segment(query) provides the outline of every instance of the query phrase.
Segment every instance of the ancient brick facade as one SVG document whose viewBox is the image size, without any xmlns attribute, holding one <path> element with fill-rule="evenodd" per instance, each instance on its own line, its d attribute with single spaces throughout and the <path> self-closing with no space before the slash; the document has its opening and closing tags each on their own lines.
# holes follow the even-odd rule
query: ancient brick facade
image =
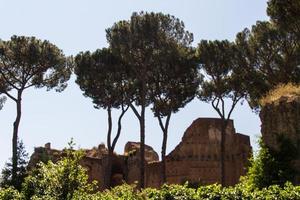
<svg viewBox="0 0 300 200">
<path fill-rule="evenodd" d="M 180 143 L 167 157 L 167 180 L 171 183 L 182 183 L 187 180 L 191 182 L 206 184 L 220 183 L 221 181 L 220 153 L 221 125 L 221 119 L 203 118 L 199 118 L 193 122 L 191 126 L 187 129 Z M 230 121 L 226 129 L 225 144 L 225 185 L 235 185 L 239 180 L 240 176 L 245 174 L 249 157 L 251 153 L 251 149 L 249 137 L 235 132 L 233 125 L 233 121 Z"/>
<path fill-rule="evenodd" d="M 296 184 L 300 184 L 300 150 L 299 146 L 300 142 L 300 96 L 296 95 L 286 95 L 274 101 L 269 103 L 263 107 L 260 113 L 260 117 L 262 122 L 261 130 L 263 142 L 271 149 L 280 151 L 280 142 L 287 139 L 291 142 L 298 147 L 298 156 L 292 163 L 294 167 L 298 174 L 295 178 L 294 183 Z"/>
<path fill-rule="evenodd" d="M 279 99 L 273 102 L 268 104 L 263 107 L 260 113 L 260 117 L 262 122 L 261 131 L 263 139 L 266 145 L 276 149 L 278 148 L 278 143 L 277 139 L 279 135 L 283 135 L 288 138 L 289 138 L 293 141 L 297 141 L 300 140 L 300 96 L 284 96 Z"/>
<path fill-rule="evenodd" d="M 194 183 L 208 184 L 219 183 L 221 179 L 220 168 L 220 140 L 221 120 L 212 118 L 199 118 L 193 122 L 191 126 L 186 130 L 181 141 L 177 146 L 166 158 L 166 168 L 167 182 L 171 184 L 180 184 L 186 181 Z M 237 183 L 241 175 L 245 174 L 248 161 L 251 153 L 251 149 L 249 136 L 243 135 L 235 132 L 233 125 L 233 121 L 230 121 L 226 131 L 226 136 L 225 175 L 226 185 L 233 185 Z M 139 143 L 132 142 L 128 142 L 125 147 L 124 151 L 124 155 L 114 155 L 112 166 L 111 180 L 112 186 L 117 185 L 125 181 L 130 184 L 139 180 L 140 157 L 139 154 Z M 87 168 L 90 180 L 98 180 L 100 189 L 106 188 L 103 184 L 106 177 L 107 157 L 107 151 L 103 145 L 98 147 L 91 150 L 86 150 L 86 155 L 83 159 L 81 164 Z M 145 151 L 146 166 L 145 167 L 145 185 L 148 187 L 158 187 L 162 184 L 161 173 L 162 166 L 157 153 L 149 146 L 146 146 Z M 60 151 L 51 149 L 49 144 L 44 148 L 40 147 L 36 149 L 31 158 L 31 167 L 45 152 L 53 160 L 57 160 Z"/>
</svg>

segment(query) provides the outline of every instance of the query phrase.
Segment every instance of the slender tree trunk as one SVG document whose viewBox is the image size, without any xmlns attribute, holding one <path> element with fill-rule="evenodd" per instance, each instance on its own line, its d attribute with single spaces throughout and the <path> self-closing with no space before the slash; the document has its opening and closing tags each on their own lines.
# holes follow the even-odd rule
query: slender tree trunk
<svg viewBox="0 0 300 200">
<path fill-rule="evenodd" d="M 12 146 L 12 180 L 13 184 L 16 183 L 17 175 L 18 159 L 17 155 L 18 135 L 18 131 L 21 118 L 22 111 L 21 110 L 21 105 L 22 97 L 21 99 L 22 94 L 22 90 L 18 90 L 16 105 L 17 111 L 17 115 L 13 125 L 13 129 Z"/>
<path fill-rule="evenodd" d="M 107 138 L 108 156 L 108 161 L 106 174 L 105 179 L 105 188 L 109 188 L 111 185 L 112 166 L 112 162 L 113 150 L 111 146 L 111 140 L 112 124 L 111 109 L 110 106 L 107 110 L 108 114 L 108 127 Z"/>
<path fill-rule="evenodd" d="M 132 102 L 129 102 L 129 105 L 136 116 L 138 118 L 140 126 L 140 168 L 139 187 L 140 189 L 144 188 L 145 184 L 144 180 L 145 178 L 145 116 L 146 100 L 145 83 L 146 82 L 142 81 L 142 88 L 141 86 L 140 100 L 139 104 L 141 108 L 141 112 L 139 113 L 135 107 L 133 106 Z"/>
<path fill-rule="evenodd" d="M 162 160 L 162 179 L 163 183 L 166 183 L 166 161 L 165 159 L 166 155 L 166 151 L 167 139 L 168 135 L 167 131 L 164 131 L 163 134 L 162 150 L 161 154 Z"/>
<path fill-rule="evenodd" d="M 108 108 L 107 113 L 108 111 L 108 133 L 107 137 L 108 155 L 108 162 L 106 174 L 107 174 L 105 182 L 105 187 L 108 188 L 111 186 L 112 167 L 113 155 L 114 150 L 117 142 L 120 136 L 121 132 L 121 127 L 122 129 L 121 122 L 123 117 L 129 107 L 128 106 L 125 110 L 122 106 L 122 112 L 119 117 L 118 122 L 118 128 L 117 133 L 111 144 L 112 123 L 111 108 Z"/>
<path fill-rule="evenodd" d="M 166 171 L 166 151 L 168 135 L 168 131 L 169 123 L 171 115 L 171 112 L 167 117 L 165 125 L 163 125 L 162 120 L 160 116 L 157 116 L 161 128 L 163 133 L 163 137 L 161 153 L 162 163 L 162 173 L 161 171 L 162 177 L 162 182 L 165 183 L 167 182 Z"/>
<path fill-rule="evenodd" d="M 111 187 L 112 185 L 111 181 L 112 175 L 112 167 L 113 155 L 113 151 L 110 149 L 108 153 L 108 161 L 107 166 L 106 179 L 105 188 L 107 189 Z"/>
<path fill-rule="evenodd" d="M 118 122 L 118 129 L 115 137 L 114 138 L 110 149 L 112 150 L 108 152 L 110 153 L 109 158 L 110 159 L 109 161 L 109 165 L 110 177 L 109 186 L 111 186 L 112 167 L 113 155 L 114 150 L 117 142 L 120 136 L 122 127 L 121 122 L 124 115 L 128 109 L 129 108 L 128 106 L 125 110 L 122 105 L 122 112 L 119 117 Z"/>
<path fill-rule="evenodd" d="M 118 128 L 117 133 L 113 141 L 112 146 L 112 150 L 114 151 L 116 144 L 120 136 L 121 132 L 122 126 L 121 122 L 123 117 L 129 108 L 129 106 L 128 106 L 124 109 L 123 105 L 122 107 L 122 112 L 120 116 L 119 115 L 118 124 Z"/>
<path fill-rule="evenodd" d="M 225 103 L 222 97 L 215 97 L 212 101 L 211 103 L 213 107 L 217 112 L 219 115 L 221 119 L 221 128 L 220 155 L 220 165 L 221 185 L 224 186 L 225 186 L 226 173 L 225 161 L 226 151 L 225 145 L 226 147 L 226 129 L 230 119 L 230 117 L 236 105 L 240 99 L 244 97 L 245 96 L 236 97 L 238 96 L 234 95 L 233 100 L 233 102 L 229 111 L 227 117 L 225 117 Z M 221 106 L 219 107 L 220 104 L 219 104 L 221 101 Z"/>
<path fill-rule="evenodd" d="M 228 120 L 224 119 L 222 119 L 221 130 L 221 184 L 222 186 L 226 186 L 226 169 L 225 165 L 226 161 L 225 162 L 226 152 L 226 130 L 228 122 Z"/>
<path fill-rule="evenodd" d="M 145 186 L 144 180 L 145 176 L 145 105 L 142 105 L 141 111 L 140 126 L 140 188 L 144 188 Z"/>
</svg>

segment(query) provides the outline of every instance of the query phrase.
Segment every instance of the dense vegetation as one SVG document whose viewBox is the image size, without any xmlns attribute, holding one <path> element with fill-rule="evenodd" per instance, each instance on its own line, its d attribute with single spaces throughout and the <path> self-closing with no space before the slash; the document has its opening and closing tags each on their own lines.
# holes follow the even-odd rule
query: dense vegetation
<svg viewBox="0 0 300 200">
<path fill-rule="evenodd" d="M 28 154 L 25 150 L 25 147 L 22 141 L 18 141 L 17 150 L 17 161 L 16 180 L 13 180 L 12 175 L 12 159 L 10 159 L 10 161 L 6 163 L 1 173 L 1 176 L 0 187 L 3 187 L 14 186 L 16 189 L 21 190 L 22 184 L 23 183 L 25 178 L 27 175 L 27 168 L 26 170 L 28 163 Z"/>
<path fill-rule="evenodd" d="M 134 186 L 126 185 L 118 186 L 110 190 L 91 194 L 83 192 L 76 191 L 73 197 L 71 198 L 62 199 L 54 196 L 42 196 L 31 198 L 35 200 L 148 200 L 218 200 L 252 200 L 256 199 L 263 200 L 271 200 L 275 199 L 286 200 L 295 200 L 300 198 L 300 186 L 295 187 L 290 184 L 286 184 L 284 188 L 281 188 L 277 186 L 273 186 L 260 190 L 248 190 L 243 185 L 227 188 L 223 188 L 219 185 L 202 186 L 196 189 L 188 188 L 187 185 L 165 185 L 160 189 L 146 189 L 139 192 Z M 26 200 L 23 194 L 10 188 L 0 191 L 0 200 Z"/>
<path fill-rule="evenodd" d="M 50 161 L 47 163 L 40 163 L 36 169 L 30 173 L 26 179 L 20 192 L 10 187 L 0 189 L 0 200 L 60 200 L 123 200 L 171 200 L 176 199 L 185 200 L 222 200 L 229 200 L 258 199 L 262 200 L 273 199 L 291 200 L 300 199 L 300 186 L 294 186 L 288 182 L 282 185 L 273 185 L 259 189 L 252 184 L 245 180 L 233 187 L 223 187 L 217 184 L 206 186 L 202 186 L 192 187 L 187 183 L 183 185 L 164 185 L 159 189 L 147 188 L 142 190 L 138 190 L 135 185 L 129 185 L 125 184 L 102 192 L 97 191 L 97 182 L 88 183 L 88 178 L 85 169 L 79 165 L 79 161 L 83 155 L 83 152 L 73 150 L 72 146 L 66 150 L 67 156 L 56 163 Z"/>
</svg>

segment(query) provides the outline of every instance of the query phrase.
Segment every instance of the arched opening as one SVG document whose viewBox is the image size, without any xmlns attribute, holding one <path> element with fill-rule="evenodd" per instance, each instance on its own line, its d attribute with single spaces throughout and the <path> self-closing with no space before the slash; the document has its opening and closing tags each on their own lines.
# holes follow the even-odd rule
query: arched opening
<svg viewBox="0 0 300 200">
<path fill-rule="evenodd" d="M 114 159 L 112 164 L 111 173 L 111 179 L 110 184 L 111 182 L 111 187 L 115 187 L 116 186 L 121 185 L 123 184 L 125 180 L 124 179 L 124 173 L 123 169 L 122 164 L 119 160 Z"/>
</svg>

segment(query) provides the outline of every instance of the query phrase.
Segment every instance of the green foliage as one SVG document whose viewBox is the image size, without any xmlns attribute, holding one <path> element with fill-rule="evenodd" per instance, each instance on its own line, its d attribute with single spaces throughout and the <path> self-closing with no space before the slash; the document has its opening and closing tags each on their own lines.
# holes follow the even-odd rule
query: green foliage
<svg viewBox="0 0 300 200">
<path fill-rule="evenodd" d="M 193 35 L 186 30 L 183 22 L 173 16 L 160 13 L 133 13 L 129 21 L 121 21 L 116 23 L 110 28 L 106 30 L 107 34 L 107 39 L 114 55 L 121 59 L 127 69 L 127 81 L 132 84 L 133 90 L 132 98 L 137 105 L 147 106 L 152 102 L 151 97 L 155 99 L 157 103 L 154 110 L 160 110 L 162 114 L 169 113 L 171 109 L 177 111 L 178 107 L 182 107 L 182 102 L 189 101 L 187 97 L 180 98 L 182 93 L 186 92 L 191 92 L 196 89 L 184 90 L 179 86 L 179 80 L 183 84 L 188 81 L 187 86 L 194 87 L 198 84 L 194 77 L 197 76 L 196 66 L 197 65 L 193 50 L 189 47 L 193 40 Z M 170 108 L 166 108 L 164 101 L 168 102 L 170 98 L 174 100 Z M 159 102 L 157 96 L 161 96 L 163 100 Z M 174 98 L 177 94 L 179 100 L 176 102 Z M 194 96 L 190 94 L 187 96 Z"/>
<path fill-rule="evenodd" d="M 21 189 L 22 184 L 27 174 L 26 168 L 28 163 L 28 154 L 25 150 L 25 148 L 23 142 L 18 140 L 17 157 L 17 178 L 16 180 L 12 180 L 12 165 L 11 161 L 5 164 L 5 165 L 1 173 L 1 179 L 0 186 L 2 187 L 6 187 L 13 186 L 20 191 Z"/>
<path fill-rule="evenodd" d="M 128 87 L 127 83 L 125 70 L 119 58 L 112 54 L 111 50 L 106 48 L 97 50 L 92 53 L 88 52 L 80 53 L 75 57 L 75 73 L 77 76 L 76 82 L 84 92 L 84 95 L 92 98 L 94 104 L 96 108 L 118 108 L 126 103 L 126 95 L 128 92 Z"/>
<path fill-rule="evenodd" d="M 95 188 L 96 183 L 90 184 L 88 182 L 88 177 L 84 168 L 79 165 L 79 163 L 83 155 L 83 151 L 77 151 L 73 150 L 71 142 L 71 148 L 65 150 L 66 156 L 56 163 L 50 161 L 47 163 L 39 163 L 36 169 L 25 180 L 22 192 L 23 192 L 26 199 L 31 199 L 40 200 L 44 199 L 63 200 L 71 200 L 76 193 L 88 193 L 92 192 Z"/>
<path fill-rule="evenodd" d="M 221 199 L 222 195 L 222 187 L 219 185 L 216 184 L 212 185 L 200 187 L 197 190 L 197 195 L 199 198 L 211 200 L 216 199 Z"/>
<path fill-rule="evenodd" d="M 246 81 L 248 85 L 247 89 L 250 96 L 251 105 L 255 108 L 259 108 L 259 100 L 271 90 L 281 84 L 285 84 L 289 83 L 296 84 L 300 84 L 300 70 L 299 66 L 300 62 L 300 13 L 300 4 L 299 0 L 269 0 L 267 11 L 271 21 L 259 21 L 250 29 L 252 30 L 246 29 L 237 35 L 236 42 L 240 52 L 241 52 L 240 57 L 244 59 L 245 63 L 244 67 L 247 72 Z"/>
<path fill-rule="evenodd" d="M 201 83 L 200 87 L 199 96 L 198 94 L 199 99 L 207 102 L 211 102 L 212 105 L 222 119 L 230 119 L 230 116 L 237 103 L 243 98 L 246 97 L 246 91 L 245 72 L 241 65 L 242 61 L 239 55 L 239 51 L 235 44 L 226 40 L 222 41 L 210 41 L 202 40 L 198 45 L 197 54 L 199 58 L 200 62 L 201 68 L 204 72 L 206 79 Z M 227 114 L 225 108 L 224 110 L 225 104 L 224 100 L 227 98 L 231 100 L 231 106 L 227 107 L 229 108 Z"/>
<path fill-rule="evenodd" d="M 267 187 L 259 188 L 254 187 L 248 182 L 244 181 L 233 187 L 222 187 L 218 184 L 203 186 L 196 188 L 190 188 L 186 182 L 184 185 L 163 185 L 160 189 L 148 188 L 142 190 L 138 190 L 135 185 L 129 185 L 125 184 L 100 192 L 96 192 L 94 184 L 88 184 L 86 172 L 79 164 L 82 154 L 80 151 L 75 151 L 71 148 L 66 151 L 67 156 L 55 164 L 50 161 L 46 164 L 40 163 L 37 169 L 27 178 L 21 192 L 19 192 L 13 188 L 0 188 L 0 200 L 124 200 L 122 199 L 131 200 L 202 200 L 253 200 L 251 199 L 268 200 L 274 199 L 291 200 L 300 199 L 300 186 L 294 186 L 290 183 L 286 183 L 281 186 L 277 185 L 272 185 Z"/>
<path fill-rule="evenodd" d="M 160 192 L 163 197 L 163 199 L 174 200 L 178 199 L 187 200 L 192 200 L 197 198 L 196 193 L 194 189 L 190 188 L 187 187 L 187 184 L 183 185 L 165 185 L 161 188 Z"/>
<path fill-rule="evenodd" d="M 189 200 L 197 199 L 196 190 L 191 188 L 189 188 L 188 189 L 187 184 L 181 185 L 166 185 L 166 184 L 162 186 L 160 190 L 157 189 L 147 188 L 140 193 L 146 198 L 144 199 L 155 200 L 165 199 L 168 200 L 174 200 L 178 199 Z"/>
<path fill-rule="evenodd" d="M 106 190 L 102 192 L 98 192 L 93 194 L 83 193 L 75 193 L 75 194 L 72 200 L 124 200 L 142 200 L 144 199 L 140 192 L 137 190 L 135 185 L 131 185 L 123 184 L 125 185 L 117 186 L 115 187 L 110 190 Z"/>
<path fill-rule="evenodd" d="M 268 5 L 267 12 L 270 17 L 272 22 L 282 30 L 287 31 L 292 34 L 295 34 L 299 39 L 300 37 L 300 4 L 299 0 L 268 0 Z"/>
<path fill-rule="evenodd" d="M 261 189 L 272 185 L 276 185 L 283 186 L 288 181 L 293 181 L 295 176 L 297 172 L 292 168 L 291 161 L 295 159 L 298 153 L 296 146 L 289 140 L 281 137 L 278 138 L 279 144 L 279 150 L 275 150 L 268 147 L 261 141 L 259 142 L 260 148 L 257 156 L 251 160 L 251 165 L 246 176 L 241 179 L 245 182 L 248 187 Z"/>
<path fill-rule="evenodd" d="M 249 190 L 245 185 L 239 184 L 234 187 L 223 188 L 219 185 L 216 184 L 207 186 L 202 186 L 197 189 L 188 188 L 187 185 L 165 185 L 160 189 L 147 188 L 141 191 L 138 191 L 135 186 L 125 185 L 118 186 L 112 189 L 101 192 L 92 193 L 87 191 L 77 190 L 73 193 L 72 200 L 144 200 L 251 200 L 255 199 L 260 200 L 271 200 L 275 199 L 286 200 L 293 200 L 300 199 L 300 186 L 294 186 L 290 183 L 286 183 L 283 187 L 276 185 L 261 189 L 255 189 Z M 0 200 L 26 200 L 23 194 L 11 188 L 7 188 L 5 189 L 0 189 Z M 30 199 L 32 200 L 56 200 L 58 199 L 55 193 L 51 195 L 35 196 Z"/>
<path fill-rule="evenodd" d="M 9 188 L 1 189 L 0 187 L 0 199 L 3 200 L 24 200 L 23 195 L 13 188 L 11 187 L 7 187 Z"/>
<path fill-rule="evenodd" d="M 107 190 L 103 193 L 102 194 L 102 199 L 121 199 L 136 200 L 141 199 L 139 193 L 133 184 L 133 186 L 132 186 L 125 184 L 124 185 L 118 186 L 114 188 L 110 189 L 112 190 Z"/>
<path fill-rule="evenodd" d="M 69 78 L 71 73 L 70 68 L 66 68 L 68 60 L 65 57 L 60 49 L 48 41 L 44 41 L 37 39 L 34 37 L 16 36 L 12 36 L 9 41 L 4 41 L 0 40 L 0 79 L 4 80 L 3 84 L 7 86 L 7 92 L 11 89 L 25 89 L 32 86 L 39 88 L 44 86 L 48 89 L 55 88 L 60 91 L 66 87 L 66 82 Z"/>
</svg>

